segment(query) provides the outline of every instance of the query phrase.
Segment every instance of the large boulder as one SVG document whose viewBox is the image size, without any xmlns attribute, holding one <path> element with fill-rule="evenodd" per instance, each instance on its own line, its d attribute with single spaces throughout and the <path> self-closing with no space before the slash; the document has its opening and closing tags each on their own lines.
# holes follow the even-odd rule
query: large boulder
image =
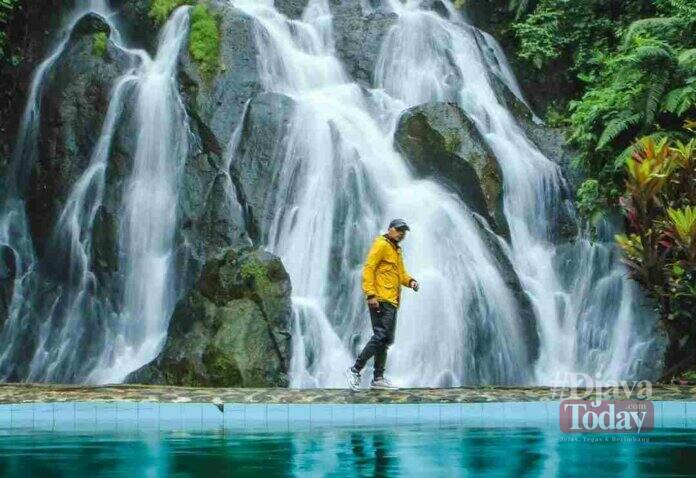
<svg viewBox="0 0 696 478">
<path fill-rule="evenodd" d="M 379 9 L 371 9 L 364 12 L 361 0 L 330 0 L 329 4 L 333 18 L 333 26 L 337 55 L 342 61 L 352 79 L 363 86 L 371 87 L 375 68 L 381 47 L 382 41 L 390 26 L 396 22 L 397 18 L 396 14 L 384 12 Z"/>
<path fill-rule="evenodd" d="M 250 101 L 242 127 L 239 143 L 234 153 L 231 165 L 232 175 L 238 179 L 249 209 L 249 232 L 258 241 L 272 219 L 275 207 L 271 202 L 272 198 L 271 189 L 280 166 L 278 160 L 282 158 L 282 153 L 290 119 L 294 108 L 294 102 L 289 97 L 274 93 L 263 93 L 256 96 Z"/>
<path fill-rule="evenodd" d="M 419 175 L 436 178 L 456 192 L 471 210 L 483 216 L 497 233 L 507 237 L 509 232 L 503 209 L 503 177 L 497 160 L 478 132 L 475 126 L 455 103 L 438 102 L 416 106 L 405 111 L 399 121 L 395 134 L 395 146 L 405 157 Z"/>
<path fill-rule="evenodd" d="M 62 54 L 49 73 L 43 96 L 41 111 L 39 156 L 31 171 L 27 200 L 28 220 L 39 257 L 43 254 L 55 222 L 74 184 L 88 165 L 95 145 L 99 138 L 108 106 L 114 80 L 128 69 L 128 59 L 108 41 L 103 53 L 94 45 L 98 35 L 109 35 L 110 28 L 98 15 L 90 14 L 78 22 Z"/>
<path fill-rule="evenodd" d="M 228 250 L 222 258 L 209 261 L 206 265 L 197 286 L 177 305 L 169 326 L 167 340 L 159 356 L 152 362 L 131 373 L 125 380 L 130 383 L 154 383 L 185 386 L 240 387 L 271 387 L 288 385 L 287 375 L 290 357 L 291 289 L 289 277 L 279 258 L 261 249 L 242 248 Z"/>
</svg>

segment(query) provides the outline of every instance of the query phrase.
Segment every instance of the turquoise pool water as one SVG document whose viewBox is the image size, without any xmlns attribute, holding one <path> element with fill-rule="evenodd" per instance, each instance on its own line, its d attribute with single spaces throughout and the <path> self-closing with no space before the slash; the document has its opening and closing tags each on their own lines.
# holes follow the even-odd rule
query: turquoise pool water
<svg viewBox="0 0 696 478">
<path fill-rule="evenodd" d="M 327 476 L 344 477 L 375 476 L 692 476 L 696 470 L 696 402 L 655 402 L 655 430 L 639 434 L 563 434 L 558 427 L 558 402 L 424 405 L 257 405 L 225 404 L 223 412 L 212 404 L 78 403 L 9 405 L 0 405 L 0 477 L 55 476 L 93 477 L 98 476 L 158 477 L 217 476 L 264 477 L 285 476 Z"/>
</svg>

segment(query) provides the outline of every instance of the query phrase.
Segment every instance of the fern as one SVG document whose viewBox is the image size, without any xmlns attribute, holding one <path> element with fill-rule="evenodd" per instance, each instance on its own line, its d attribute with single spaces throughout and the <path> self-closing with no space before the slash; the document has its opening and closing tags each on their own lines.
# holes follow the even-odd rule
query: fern
<svg viewBox="0 0 696 478">
<path fill-rule="evenodd" d="M 688 49 L 681 52 L 679 54 L 677 57 L 677 61 L 680 67 L 685 71 L 690 73 L 692 72 L 696 72 L 696 48 L 691 48 L 693 49 Z"/>
<path fill-rule="evenodd" d="M 623 48 L 628 48 L 633 41 L 638 37 L 642 36 L 646 36 L 664 38 L 667 36 L 672 37 L 676 36 L 683 30 L 685 23 L 683 19 L 678 17 L 657 17 L 641 19 L 633 22 L 628 28 L 623 38 Z"/>
<path fill-rule="evenodd" d="M 647 126 L 651 125 L 654 121 L 656 114 L 660 109 L 661 101 L 671 79 L 671 75 L 658 73 L 654 75 L 648 85 L 645 102 L 644 123 Z"/>
<path fill-rule="evenodd" d="M 634 126 L 640 122 L 642 118 L 642 114 L 638 113 L 634 113 L 634 114 L 624 117 L 615 118 L 608 123 L 599 139 L 595 150 L 600 150 L 608 143 L 633 126 Z"/>
<path fill-rule="evenodd" d="M 515 19 L 520 19 L 524 13 L 531 9 L 532 5 L 536 1 L 532 0 L 508 0 L 508 11 L 515 12 Z"/>
<path fill-rule="evenodd" d="M 696 77 L 693 77 L 688 80 L 686 86 L 672 90 L 666 95 L 663 107 L 663 111 L 669 112 L 681 117 L 692 108 L 696 106 Z"/>
</svg>

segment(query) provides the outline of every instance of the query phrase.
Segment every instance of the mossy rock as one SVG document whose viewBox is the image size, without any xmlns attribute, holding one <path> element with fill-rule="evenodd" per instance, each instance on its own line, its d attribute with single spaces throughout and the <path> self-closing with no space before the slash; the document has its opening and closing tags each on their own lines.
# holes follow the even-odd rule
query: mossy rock
<svg viewBox="0 0 696 478">
<path fill-rule="evenodd" d="M 405 157 L 419 176 L 435 178 L 458 194 L 471 210 L 483 216 L 498 234 L 509 237 L 509 230 L 503 211 L 503 178 L 498 162 L 473 124 L 455 103 L 436 102 L 417 106 L 406 110 L 400 119 L 395 135 L 395 146 Z"/>
<path fill-rule="evenodd" d="M 128 376 L 126 382 L 155 383 L 185 386 L 256 387 L 287 386 L 290 351 L 290 336 L 289 331 L 291 316 L 290 294 L 291 290 L 289 278 L 279 258 L 261 249 L 242 248 L 227 250 L 221 258 L 211 260 L 205 265 L 198 285 L 177 305 L 170 324 L 166 344 L 158 358 Z"/>
</svg>

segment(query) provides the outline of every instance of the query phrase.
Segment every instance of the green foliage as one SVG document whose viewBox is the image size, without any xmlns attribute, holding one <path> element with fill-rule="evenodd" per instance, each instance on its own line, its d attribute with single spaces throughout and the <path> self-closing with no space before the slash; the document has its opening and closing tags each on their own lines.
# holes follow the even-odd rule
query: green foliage
<svg viewBox="0 0 696 478">
<path fill-rule="evenodd" d="M 93 43 L 92 52 L 95 56 L 99 57 L 103 57 L 106 53 L 108 38 L 107 34 L 104 32 L 98 32 L 93 34 Z"/>
<path fill-rule="evenodd" d="M 207 79 L 211 77 L 219 70 L 220 38 L 218 20 L 210 11 L 205 4 L 198 4 L 193 9 L 191 15 L 191 28 L 189 44 L 189 51 L 193 59 L 198 62 L 200 70 Z"/>
<path fill-rule="evenodd" d="M 590 216 L 600 208 L 599 201 L 601 200 L 600 193 L 599 182 L 595 179 L 589 179 L 584 181 L 578 189 L 577 194 L 577 206 L 579 211 L 585 215 Z"/>
<path fill-rule="evenodd" d="M 5 29 L 7 24 L 18 5 L 19 0 L 0 0 L 0 60 L 4 61 L 9 56 L 12 63 L 16 63 L 8 52 L 7 38 Z"/>
<path fill-rule="evenodd" d="M 182 5 L 195 3 L 192 0 L 152 0 L 149 15 L 157 24 L 164 24 L 173 10 Z"/>
<path fill-rule="evenodd" d="M 633 155 L 626 160 L 626 192 L 621 201 L 629 226 L 629 234 L 616 235 L 616 241 L 624 253 L 624 260 L 631 270 L 633 275 L 659 303 L 663 316 L 671 320 L 685 322 L 691 319 L 696 306 L 696 187 L 696 134 L 690 129 L 692 139 L 687 143 L 669 140 L 665 137 L 657 141 L 650 137 L 643 138 L 636 144 Z"/>
</svg>

